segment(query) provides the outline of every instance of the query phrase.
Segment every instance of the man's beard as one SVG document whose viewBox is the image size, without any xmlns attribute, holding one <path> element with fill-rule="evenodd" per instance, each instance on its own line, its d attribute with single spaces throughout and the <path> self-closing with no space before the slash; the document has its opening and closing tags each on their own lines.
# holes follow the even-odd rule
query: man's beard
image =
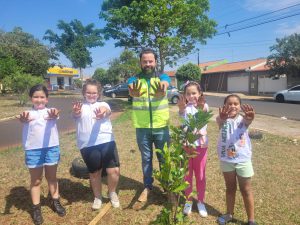
<svg viewBox="0 0 300 225">
<path fill-rule="evenodd" d="M 153 67 L 149 67 L 145 66 L 147 67 L 141 68 L 143 74 L 145 75 L 149 75 L 149 76 L 154 74 L 155 72 L 155 68 Z"/>
</svg>

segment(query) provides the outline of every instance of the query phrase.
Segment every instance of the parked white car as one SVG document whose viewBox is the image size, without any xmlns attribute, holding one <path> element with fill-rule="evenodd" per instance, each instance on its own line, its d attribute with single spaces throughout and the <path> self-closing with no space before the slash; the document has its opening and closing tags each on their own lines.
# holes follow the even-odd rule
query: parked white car
<svg viewBox="0 0 300 225">
<path fill-rule="evenodd" d="M 299 101 L 300 103 L 300 85 L 297 85 L 288 89 L 276 92 L 273 96 L 274 100 L 278 101 L 276 102 L 294 101 Z"/>
</svg>

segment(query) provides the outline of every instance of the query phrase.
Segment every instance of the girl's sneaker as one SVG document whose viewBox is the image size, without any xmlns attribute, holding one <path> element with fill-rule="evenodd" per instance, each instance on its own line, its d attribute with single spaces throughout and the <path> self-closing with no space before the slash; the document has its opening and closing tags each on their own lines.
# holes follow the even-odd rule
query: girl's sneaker
<svg viewBox="0 0 300 225">
<path fill-rule="evenodd" d="M 92 206 L 92 209 L 97 210 L 101 208 L 102 204 L 102 200 L 98 198 L 95 198 Z"/>
<path fill-rule="evenodd" d="M 204 204 L 205 203 L 199 202 L 198 201 L 197 205 L 199 213 L 201 217 L 207 217 L 208 215 L 206 208 Z"/>
<path fill-rule="evenodd" d="M 186 216 L 187 215 L 191 214 L 193 202 L 186 202 L 184 207 L 183 212 Z"/>
<path fill-rule="evenodd" d="M 116 208 L 120 207 L 120 204 L 118 196 L 116 192 L 110 192 L 109 195 L 110 201 L 113 207 Z"/>
<path fill-rule="evenodd" d="M 218 219 L 218 221 L 219 225 L 224 225 L 229 222 L 232 221 L 233 217 L 231 214 L 223 214 L 225 215 L 221 215 Z"/>
</svg>

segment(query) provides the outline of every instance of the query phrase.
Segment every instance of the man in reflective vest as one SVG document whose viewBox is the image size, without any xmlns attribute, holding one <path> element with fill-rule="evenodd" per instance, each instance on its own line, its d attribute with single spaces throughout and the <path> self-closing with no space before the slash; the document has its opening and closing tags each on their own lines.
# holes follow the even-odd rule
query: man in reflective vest
<svg viewBox="0 0 300 225">
<path fill-rule="evenodd" d="M 153 167 L 152 163 L 153 153 L 153 143 L 155 148 L 163 150 L 164 146 L 169 142 L 169 112 L 168 99 L 166 94 L 167 88 L 170 83 L 169 75 L 163 74 L 156 76 L 156 70 L 155 72 L 157 57 L 155 53 L 152 49 L 146 48 L 140 54 L 140 64 L 142 72 L 135 76 L 128 79 L 129 94 L 132 98 L 132 117 L 134 126 L 136 129 L 136 137 L 138 146 L 141 153 L 142 160 L 143 180 L 145 188 L 141 194 L 138 200 L 142 202 L 147 201 L 148 194 L 152 188 L 153 179 L 152 174 Z M 156 153 L 160 166 L 163 162 L 163 158 L 161 154 Z"/>
</svg>

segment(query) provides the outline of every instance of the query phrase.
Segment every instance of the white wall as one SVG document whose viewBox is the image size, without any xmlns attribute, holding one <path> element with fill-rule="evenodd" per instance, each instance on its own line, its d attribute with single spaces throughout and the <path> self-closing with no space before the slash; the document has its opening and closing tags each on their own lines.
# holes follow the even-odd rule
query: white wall
<svg viewBox="0 0 300 225">
<path fill-rule="evenodd" d="M 270 92 L 276 92 L 280 90 L 286 89 L 287 87 L 287 78 L 286 76 L 284 77 L 280 77 L 279 79 L 273 80 L 272 78 L 264 77 L 259 77 L 258 80 L 258 91 L 259 93 Z"/>
<path fill-rule="evenodd" d="M 228 78 L 228 84 L 227 88 L 228 92 L 247 92 L 248 94 L 249 88 L 249 77 L 248 75 L 240 76 L 235 76 L 229 75 Z"/>
<path fill-rule="evenodd" d="M 55 76 L 50 76 L 50 84 L 53 85 L 57 85 L 57 77 Z"/>
</svg>

